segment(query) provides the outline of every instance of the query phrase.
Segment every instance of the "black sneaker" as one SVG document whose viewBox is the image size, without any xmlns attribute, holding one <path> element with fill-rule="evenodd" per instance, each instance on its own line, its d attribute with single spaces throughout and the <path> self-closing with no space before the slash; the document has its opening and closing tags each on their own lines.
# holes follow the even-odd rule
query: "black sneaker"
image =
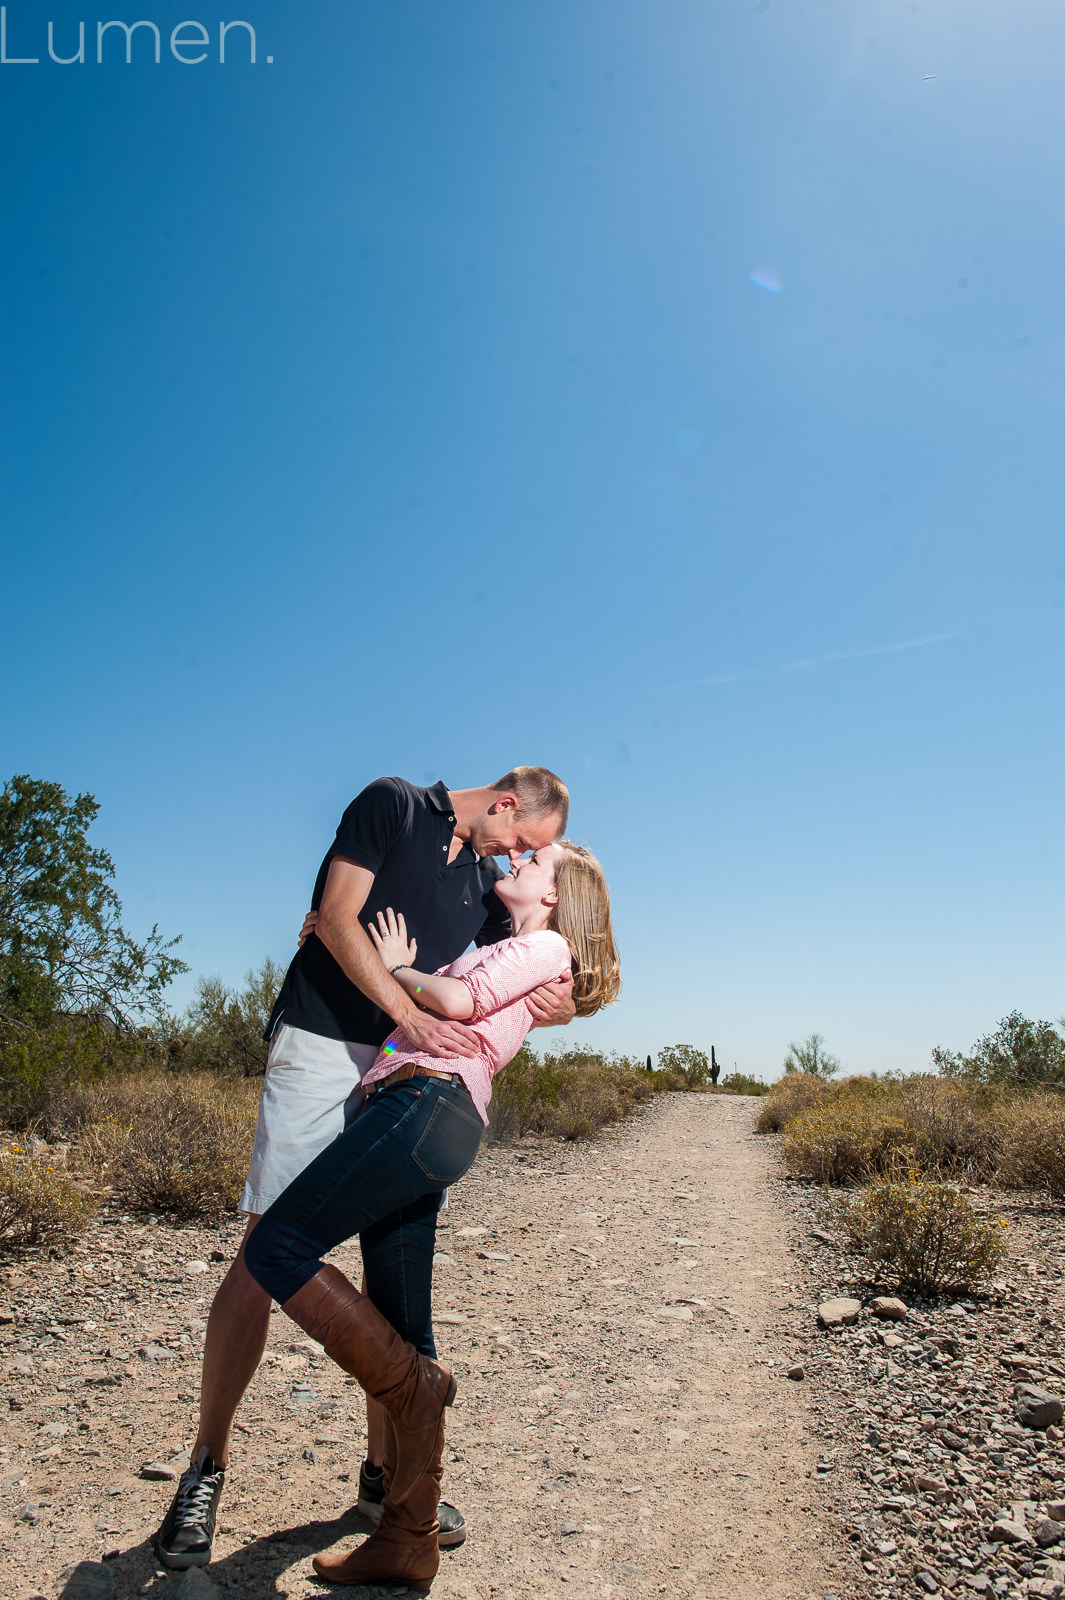
<svg viewBox="0 0 1065 1600">
<path fill-rule="evenodd" d="M 375 1466 L 368 1461 L 364 1461 L 360 1470 L 357 1510 L 369 1520 L 376 1524 L 380 1522 L 384 1497 L 383 1469 Z M 438 1507 L 439 1534 L 438 1541 L 441 1548 L 453 1548 L 462 1544 L 466 1538 L 467 1530 L 465 1519 L 459 1510 L 448 1502 L 441 1500 Z"/>
<path fill-rule="evenodd" d="M 212 1459 L 204 1454 L 182 1474 L 177 1492 L 164 1521 L 152 1542 L 161 1563 L 172 1570 L 206 1566 L 211 1560 L 217 1510 L 225 1478 L 224 1469 L 215 1467 Z"/>
</svg>

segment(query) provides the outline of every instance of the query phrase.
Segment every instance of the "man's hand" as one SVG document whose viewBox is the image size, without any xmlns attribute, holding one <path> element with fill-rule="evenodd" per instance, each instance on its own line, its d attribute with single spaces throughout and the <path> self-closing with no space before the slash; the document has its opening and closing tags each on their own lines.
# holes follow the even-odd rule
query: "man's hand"
<svg viewBox="0 0 1065 1600">
<path fill-rule="evenodd" d="M 318 918 L 318 913 L 312 910 L 306 914 L 298 939 L 298 947 L 301 949 L 315 928 Z"/>
<path fill-rule="evenodd" d="M 576 1013 L 572 996 L 573 982 L 571 974 L 567 974 L 559 979 L 535 989 L 524 998 L 533 1018 L 533 1027 L 566 1026 L 572 1021 Z"/>
<path fill-rule="evenodd" d="M 476 1056 L 480 1049 L 480 1041 L 474 1033 L 460 1022 L 444 1020 L 416 1010 L 413 1016 L 405 1018 L 402 1025 L 403 1031 L 417 1049 L 430 1055 L 443 1058 L 464 1057 L 468 1058 Z"/>
</svg>

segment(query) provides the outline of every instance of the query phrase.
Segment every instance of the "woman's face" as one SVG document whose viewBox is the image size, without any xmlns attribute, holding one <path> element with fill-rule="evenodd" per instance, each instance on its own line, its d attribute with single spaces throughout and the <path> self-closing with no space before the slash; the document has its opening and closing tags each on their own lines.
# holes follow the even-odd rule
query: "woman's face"
<svg viewBox="0 0 1065 1600">
<path fill-rule="evenodd" d="M 557 903 L 557 892 L 555 888 L 555 873 L 557 865 L 566 853 L 556 844 L 551 844 L 534 851 L 532 855 L 512 863 L 509 873 L 496 884 L 496 892 L 513 913 L 527 914 L 542 904 L 553 905 Z"/>
</svg>

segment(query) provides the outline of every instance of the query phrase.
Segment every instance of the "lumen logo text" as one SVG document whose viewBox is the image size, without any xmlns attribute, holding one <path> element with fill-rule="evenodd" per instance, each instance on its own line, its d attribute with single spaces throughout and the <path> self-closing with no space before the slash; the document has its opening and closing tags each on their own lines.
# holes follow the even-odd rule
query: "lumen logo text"
<svg viewBox="0 0 1065 1600">
<path fill-rule="evenodd" d="M 224 66 L 228 59 L 257 64 L 257 36 L 253 25 L 245 20 L 220 21 L 215 30 L 197 20 L 184 20 L 168 31 L 150 20 L 126 21 L 64 22 L 57 27 L 51 20 L 46 23 L 13 12 L 9 23 L 8 7 L 0 4 L 0 66 L 33 65 L 50 62 L 63 66 L 114 61 L 160 65 L 164 57 L 192 67 L 213 59 Z M 265 64 L 273 64 L 273 55 L 266 55 Z"/>
</svg>

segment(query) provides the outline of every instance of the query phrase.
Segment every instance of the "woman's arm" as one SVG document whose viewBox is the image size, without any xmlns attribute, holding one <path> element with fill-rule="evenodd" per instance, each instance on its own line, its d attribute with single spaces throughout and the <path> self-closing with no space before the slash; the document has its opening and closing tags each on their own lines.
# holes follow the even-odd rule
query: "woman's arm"
<svg viewBox="0 0 1065 1600">
<path fill-rule="evenodd" d="M 419 1005 L 449 1020 L 463 1021 L 474 1015 L 474 1000 L 467 986 L 457 979 L 419 972 L 412 966 L 417 950 L 416 940 L 407 940 L 405 920 L 401 914 L 397 917 L 390 907 L 386 913 L 377 913 L 377 924 L 367 924 L 369 935 L 383 963 L 404 992 Z"/>
</svg>

